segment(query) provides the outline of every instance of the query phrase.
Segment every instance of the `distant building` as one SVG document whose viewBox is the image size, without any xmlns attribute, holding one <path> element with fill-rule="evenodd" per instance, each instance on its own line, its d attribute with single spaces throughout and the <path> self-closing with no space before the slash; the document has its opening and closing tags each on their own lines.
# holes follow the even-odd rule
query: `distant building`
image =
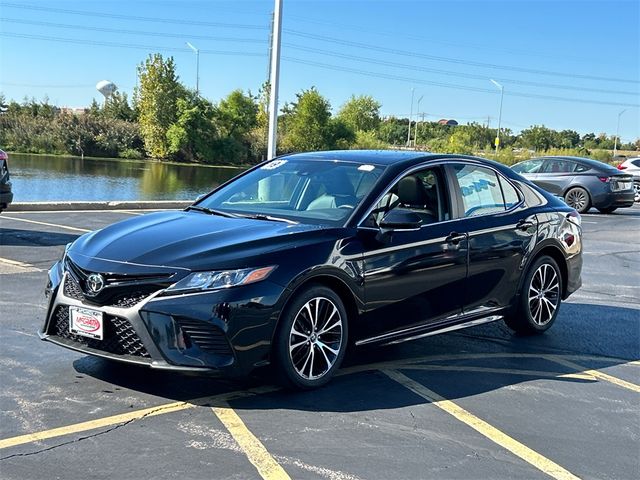
<svg viewBox="0 0 640 480">
<path fill-rule="evenodd" d="M 83 107 L 69 107 L 65 106 L 59 108 L 60 113 L 66 114 L 70 114 L 81 115 L 87 113 L 88 109 L 89 108 Z"/>
<path fill-rule="evenodd" d="M 437 124 L 454 126 L 458 125 L 458 123 L 456 120 L 450 119 L 440 119 Z"/>
</svg>

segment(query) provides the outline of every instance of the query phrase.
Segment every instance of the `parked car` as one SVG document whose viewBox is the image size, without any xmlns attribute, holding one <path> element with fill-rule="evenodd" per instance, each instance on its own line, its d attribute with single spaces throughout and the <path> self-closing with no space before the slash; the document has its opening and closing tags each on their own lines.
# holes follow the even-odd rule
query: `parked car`
<svg viewBox="0 0 640 480">
<path fill-rule="evenodd" d="M 8 162 L 8 157 L 7 153 L 0 149 L 0 212 L 6 209 L 11 203 L 13 199 L 12 184 L 10 180 L 10 176 Z"/>
<path fill-rule="evenodd" d="M 580 213 L 585 213 L 593 206 L 603 213 L 611 213 L 621 207 L 629 207 L 633 205 L 634 201 L 633 179 L 631 175 L 622 174 L 616 168 L 599 161 L 578 157 L 557 157 L 536 158 L 515 164 L 512 169 L 543 189 L 555 195 L 563 197 L 567 204 L 575 209 Z"/>
<path fill-rule="evenodd" d="M 633 175 L 634 201 L 636 202 L 640 202 L 640 157 L 636 157 L 634 158 L 629 158 L 617 166 L 618 170 L 622 170 L 626 173 Z"/>
<path fill-rule="evenodd" d="M 85 235 L 68 245 L 61 259 L 50 269 L 46 291 L 50 303 L 40 338 L 83 353 L 160 369 L 242 375 L 261 365 L 273 364 L 284 384 L 298 388 L 315 388 L 329 381 L 342 361 L 348 342 L 360 345 L 396 343 L 503 319 L 515 332 L 542 333 L 556 321 L 561 301 L 581 286 L 582 249 L 580 215 L 561 200 L 541 190 L 505 166 L 481 158 L 413 152 L 339 151 L 289 155 L 262 163 L 222 185 L 184 210 L 153 213 L 129 219 Z"/>
</svg>

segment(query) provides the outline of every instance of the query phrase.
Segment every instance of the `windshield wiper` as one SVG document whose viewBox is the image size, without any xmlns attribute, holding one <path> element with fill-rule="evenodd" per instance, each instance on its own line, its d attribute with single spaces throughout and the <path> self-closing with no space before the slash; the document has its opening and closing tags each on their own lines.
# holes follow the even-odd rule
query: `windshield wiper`
<svg viewBox="0 0 640 480">
<path fill-rule="evenodd" d="M 206 207 L 197 206 L 191 205 L 193 206 L 188 206 L 186 209 L 187 211 L 192 210 L 198 211 L 211 215 L 215 215 L 229 218 L 233 218 L 237 216 L 220 210 L 210 209 Z"/>
<path fill-rule="evenodd" d="M 238 214 L 238 216 L 251 219 L 262 220 L 282 222 L 290 224 L 298 224 L 298 222 L 289 219 L 278 217 L 276 217 L 264 214 Z"/>
</svg>

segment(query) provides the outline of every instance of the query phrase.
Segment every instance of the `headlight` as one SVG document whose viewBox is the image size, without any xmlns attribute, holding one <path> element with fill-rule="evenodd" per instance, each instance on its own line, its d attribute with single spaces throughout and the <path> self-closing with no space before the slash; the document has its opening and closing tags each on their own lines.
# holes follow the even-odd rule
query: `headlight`
<svg viewBox="0 0 640 480">
<path fill-rule="evenodd" d="M 254 283 L 265 279 L 277 267 L 273 266 L 268 267 L 241 269 L 235 270 L 196 272 L 192 273 L 167 289 L 168 292 L 174 291 L 197 290 L 212 290 L 226 288 Z"/>
</svg>

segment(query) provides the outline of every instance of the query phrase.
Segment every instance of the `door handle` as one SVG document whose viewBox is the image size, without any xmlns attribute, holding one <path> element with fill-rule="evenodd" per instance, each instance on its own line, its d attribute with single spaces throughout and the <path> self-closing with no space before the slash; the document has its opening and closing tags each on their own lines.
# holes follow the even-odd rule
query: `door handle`
<svg viewBox="0 0 640 480">
<path fill-rule="evenodd" d="M 466 239 L 466 234 L 461 234 L 456 232 L 452 232 L 446 237 L 445 241 L 450 244 L 457 245 L 462 241 Z"/>
<path fill-rule="evenodd" d="M 517 223 L 516 227 L 518 230 L 525 231 L 535 226 L 535 223 L 531 221 L 522 219 Z"/>
</svg>

